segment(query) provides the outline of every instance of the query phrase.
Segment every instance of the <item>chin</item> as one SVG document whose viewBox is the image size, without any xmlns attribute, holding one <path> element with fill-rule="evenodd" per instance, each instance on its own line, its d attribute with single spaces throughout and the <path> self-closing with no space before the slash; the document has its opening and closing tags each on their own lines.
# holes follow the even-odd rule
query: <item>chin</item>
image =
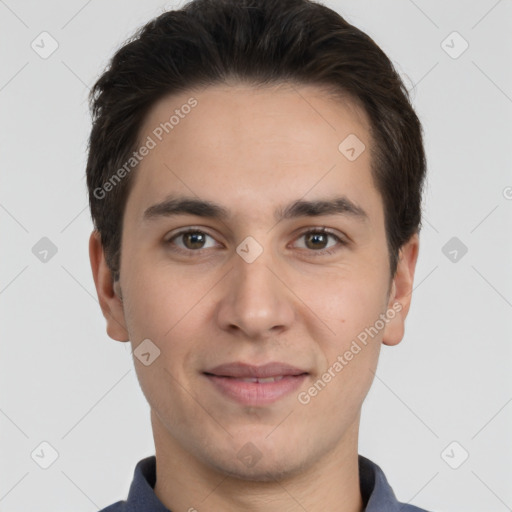
<svg viewBox="0 0 512 512">
<path fill-rule="evenodd" d="M 289 479 L 303 472 L 308 464 L 305 450 L 297 451 L 294 443 L 279 442 L 271 444 L 262 437 L 256 436 L 244 436 L 243 442 L 237 442 L 236 446 L 230 445 L 226 446 L 218 445 L 212 450 L 213 446 L 203 447 L 202 453 L 196 452 L 196 456 L 218 473 L 235 479 L 256 482 L 272 482 Z"/>
<path fill-rule="evenodd" d="M 232 459 L 223 463 L 215 459 L 214 467 L 218 472 L 234 479 L 255 482 L 269 482 L 282 481 L 301 473 L 301 464 L 295 464 L 291 461 L 282 459 L 274 461 L 263 461 L 264 456 L 252 467 L 248 467 L 237 460 L 234 464 Z"/>
</svg>

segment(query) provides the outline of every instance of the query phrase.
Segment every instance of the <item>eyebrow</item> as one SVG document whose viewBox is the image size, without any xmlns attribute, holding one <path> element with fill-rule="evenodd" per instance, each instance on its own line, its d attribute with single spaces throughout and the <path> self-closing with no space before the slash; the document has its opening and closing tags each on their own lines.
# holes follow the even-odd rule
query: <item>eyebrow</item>
<svg viewBox="0 0 512 512">
<path fill-rule="evenodd" d="M 191 215 L 224 221 L 233 216 L 232 212 L 227 208 L 212 201 L 184 196 L 169 196 L 164 200 L 147 208 L 142 216 L 144 221 L 154 220 L 160 218 L 181 215 Z M 363 209 L 345 196 L 308 201 L 300 199 L 292 202 L 284 208 L 277 208 L 274 213 L 274 219 L 278 221 L 306 216 L 311 217 L 329 215 L 345 215 L 361 221 L 368 221 L 368 215 Z"/>
</svg>

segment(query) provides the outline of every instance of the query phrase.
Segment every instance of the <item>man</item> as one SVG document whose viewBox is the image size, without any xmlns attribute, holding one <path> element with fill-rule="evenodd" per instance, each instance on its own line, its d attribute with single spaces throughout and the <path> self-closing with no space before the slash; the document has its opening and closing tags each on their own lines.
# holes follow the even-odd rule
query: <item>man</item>
<svg viewBox="0 0 512 512">
<path fill-rule="evenodd" d="M 421 195 L 426 165 L 420 124 L 401 81 L 387 57 L 371 39 L 327 7 L 305 0 L 195 0 L 148 23 L 116 55 L 92 91 L 93 124 L 87 169 L 90 203 L 95 229 L 90 238 L 90 258 L 98 296 L 111 339 L 131 343 L 138 380 L 150 406 L 156 455 L 138 462 L 128 499 L 107 507 L 106 511 L 326 511 L 353 512 L 420 511 L 417 507 L 399 503 L 379 466 L 358 454 L 360 408 L 373 380 L 381 346 L 400 343 L 410 305 L 419 241 Z"/>
</svg>

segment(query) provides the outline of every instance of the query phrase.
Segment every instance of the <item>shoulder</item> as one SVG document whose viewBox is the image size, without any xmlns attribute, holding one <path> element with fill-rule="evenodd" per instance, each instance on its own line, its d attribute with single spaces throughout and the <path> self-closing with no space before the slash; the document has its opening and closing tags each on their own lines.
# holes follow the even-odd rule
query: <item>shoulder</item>
<svg viewBox="0 0 512 512">
<path fill-rule="evenodd" d="M 359 472 L 361 491 L 362 496 L 365 503 L 365 512 L 432 512 L 407 503 L 403 503 L 398 501 L 391 486 L 388 482 L 383 470 L 375 463 L 369 459 L 359 455 Z"/>
<path fill-rule="evenodd" d="M 406 504 L 399 502 L 400 508 L 400 512 L 434 512 L 432 511 L 428 511 L 425 509 L 414 506 L 415 505 Z"/>
<path fill-rule="evenodd" d="M 128 509 L 126 507 L 126 501 L 119 501 L 115 503 L 108 506 L 107 507 L 100 510 L 97 512 L 127 512 Z"/>
</svg>

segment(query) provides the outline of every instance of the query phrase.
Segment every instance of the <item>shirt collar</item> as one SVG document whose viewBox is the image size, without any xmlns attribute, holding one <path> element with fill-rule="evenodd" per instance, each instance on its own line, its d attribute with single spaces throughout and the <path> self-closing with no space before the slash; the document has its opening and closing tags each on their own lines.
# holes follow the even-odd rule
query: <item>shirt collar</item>
<svg viewBox="0 0 512 512">
<path fill-rule="evenodd" d="M 381 468 L 369 459 L 359 455 L 359 471 L 361 492 L 366 512 L 427 512 L 414 506 L 398 502 Z M 142 510 L 149 512 L 170 512 L 161 502 L 155 494 L 153 489 L 156 481 L 156 459 L 154 455 L 139 461 L 136 466 L 128 497 L 122 508 L 114 510 L 121 512 L 134 512 Z"/>
</svg>

